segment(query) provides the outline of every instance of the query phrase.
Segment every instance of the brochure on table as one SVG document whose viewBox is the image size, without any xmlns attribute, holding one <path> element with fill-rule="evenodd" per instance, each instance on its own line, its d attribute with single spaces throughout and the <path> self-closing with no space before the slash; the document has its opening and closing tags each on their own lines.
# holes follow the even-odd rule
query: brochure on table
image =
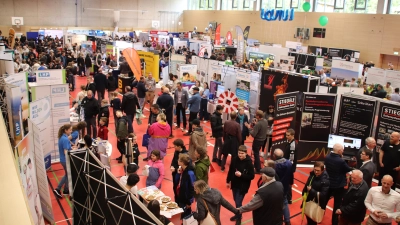
<svg viewBox="0 0 400 225">
<path fill-rule="evenodd" d="M 23 188 L 27 197 L 28 204 L 33 220 L 34 224 L 44 225 L 44 221 L 38 188 L 38 183 L 36 177 L 36 171 L 34 151 L 33 142 L 31 135 L 27 135 L 19 142 L 15 148 L 15 159 L 18 165 L 20 173 L 20 177 L 22 182 Z"/>
</svg>

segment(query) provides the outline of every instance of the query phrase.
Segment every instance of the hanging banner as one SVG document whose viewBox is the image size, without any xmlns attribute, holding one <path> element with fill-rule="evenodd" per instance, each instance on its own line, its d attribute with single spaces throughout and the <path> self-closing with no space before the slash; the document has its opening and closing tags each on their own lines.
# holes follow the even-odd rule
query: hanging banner
<svg viewBox="0 0 400 225">
<path fill-rule="evenodd" d="M 246 108 L 248 108 L 248 104 L 250 100 L 250 73 L 248 73 L 244 71 L 237 71 L 236 74 L 236 83 L 237 81 L 236 90 L 236 96 L 238 97 L 239 101 L 239 105 L 243 106 Z"/>
<path fill-rule="evenodd" d="M 366 79 L 366 83 L 369 84 L 386 84 L 386 71 L 383 69 L 372 67 L 374 68 L 368 68 L 367 76 Z M 396 87 L 398 87 L 397 85 Z"/>
<path fill-rule="evenodd" d="M 152 73 L 154 79 L 158 82 L 159 80 L 159 55 L 151 52 L 138 51 L 139 56 L 140 58 L 145 60 L 146 65 L 145 68 L 145 73 L 147 73 L 143 75 L 147 76 L 150 73 Z"/>
<path fill-rule="evenodd" d="M 8 42 L 10 49 L 14 49 L 15 41 L 15 31 L 12 27 L 11 29 L 10 27 L 9 32 Z"/>
<path fill-rule="evenodd" d="M 44 221 L 43 216 L 39 193 L 38 192 L 38 185 L 36 177 L 36 172 L 35 159 L 33 145 L 33 141 L 31 135 L 27 135 L 19 142 L 15 148 L 15 159 L 18 164 L 18 167 L 20 172 L 20 176 L 22 183 L 27 199 L 28 206 L 31 212 L 32 217 L 34 224 L 44 225 Z"/>
<path fill-rule="evenodd" d="M 247 26 L 244 31 L 243 34 L 244 39 L 247 43 L 247 41 L 249 34 L 250 26 Z"/>
<path fill-rule="evenodd" d="M 296 121 L 297 101 L 298 95 L 302 93 L 299 92 L 293 92 L 287 93 L 280 94 L 276 96 L 275 113 L 273 128 L 272 137 L 272 146 L 271 144 L 272 150 L 278 148 L 283 149 L 287 142 L 285 137 L 286 132 L 289 128 L 296 129 Z"/>
<path fill-rule="evenodd" d="M 65 84 L 66 82 L 66 74 L 64 69 L 61 69 L 57 70 L 39 70 L 35 72 L 36 80 L 37 85 L 48 85 Z"/>
<path fill-rule="evenodd" d="M 295 57 L 293 56 L 280 56 L 280 66 L 282 70 L 288 71 L 292 71 L 294 68 L 295 61 Z"/>
<path fill-rule="evenodd" d="M 221 24 L 219 24 L 216 29 L 215 32 L 215 45 L 220 45 L 221 43 Z"/>
<path fill-rule="evenodd" d="M 241 27 L 236 25 L 235 27 L 237 35 L 238 44 L 236 53 L 236 57 L 239 62 L 242 62 L 244 59 L 245 46 L 244 45 L 244 36 L 243 31 Z"/>
<path fill-rule="evenodd" d="M 226 39 L 229 46 L 232 46 L 233 42 L 232 34 L 229 30 L 226 35 Z"/>
<path fill-rule="evenodd" d="M 127 48 L 123 50 L 123 55 L 128 63 L 128 64 L 136 79 L 136 80 L 140 80 L 140 78 L 142 75 L 141 63 L 139 55 L 137 51 L 133 48 Z M 157 74 L 153 74 L 156 76 L 157 76 Z"/>
<path fill-rule="evenodd" d="M 337 132 L 339 136 L 344 136 L 358 138 L 362 140 L 362 146 L 364 146 L 365 138 L 371 136 L 372 134 L 374 118 L 375 118 L 376 100 L 373 98 L 367 98 L 360 95 L 343 94 L 341 98 Z"/>
<path fill-rule="evenodd" d="M 197 69 L 197 65 L 185 64 L 178 64 L 178 69 L 177 71 L 178 75 L 178 79 L 179 79 L 183 82 L 188 82 L 186 81 L 195 82 L 197 79 L 197 75 L 196 77 Z"/>
<path fill-rule="evenodd" d="M 41 207 L 43 211 L 43 215 L 46 219 L 52 223 L 54 223 L 54 217 L 48 184 L 47 173 L 46 174 L 45 162 L 43 159 L 44 145 L 43 140 L 47 140 L 42 136 L 46 135 L 39 126 L 35 125 L 33 121 L 29 120 L 29 126 L 34 148 L 36 176 L 38 187 L 38 192 L 40 199 Z"/>
</svg>

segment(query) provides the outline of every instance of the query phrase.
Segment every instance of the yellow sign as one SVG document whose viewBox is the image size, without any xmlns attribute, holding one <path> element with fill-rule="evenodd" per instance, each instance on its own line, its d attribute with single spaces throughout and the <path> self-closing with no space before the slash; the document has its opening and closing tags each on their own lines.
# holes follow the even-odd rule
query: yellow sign
<svg viewBox="0 0 400 225">
<path fill-rule="evenodd" d="M 147 75 L 151 72 L 153 76 L 153 77 L 158 83 L 159 79 L 159 56 L 160 55 L 149 52 L 138 51 L 139 57 L 144 60 L 146 64 L 144 73 L 141 74 L 145 74 L 143 75 L 147 77 Z"/>
</svg>

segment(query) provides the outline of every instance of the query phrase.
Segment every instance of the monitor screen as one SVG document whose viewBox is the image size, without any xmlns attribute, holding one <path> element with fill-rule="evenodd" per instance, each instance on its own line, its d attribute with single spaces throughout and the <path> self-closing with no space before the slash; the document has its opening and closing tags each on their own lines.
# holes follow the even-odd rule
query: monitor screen
<svg viewBox="0 0 400 225">
<path fill-rule="evenodd" d="M 328 148 L 333 148 L 333 146 L 337 143 L 341 144 L 345 147 L 343 148 L 351 148 L 360 149 L 361 147 L 361 139 L 355 138 L 346 137 L 342 136 L 334 135 L 330 134 L 329 136 L 328 143 Z"/>
</svg>

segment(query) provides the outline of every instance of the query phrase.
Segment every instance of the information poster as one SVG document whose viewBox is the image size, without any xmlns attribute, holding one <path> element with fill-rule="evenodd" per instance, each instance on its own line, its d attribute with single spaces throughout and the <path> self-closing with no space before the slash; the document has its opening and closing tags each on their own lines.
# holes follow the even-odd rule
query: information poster
<svg viewBox="0 0 400 225">
<path fill-rule="evenodd" d="M 221 81 L 222 65 L 219 65 L 218 61 L 216 60 L 208 60 L 208 72 L 207 81 L 209 82 L 213 80 L 214 81 Z"/>
<path fill-rule="evenodd" d="M 35 225 L 44 225 L 44 221 L 43 216 L 39 193 L 38 192 L 38 185 L 36 177 L 36 167 L 35 165 L 33 143 L 31 135 L 26 135 L 18 144 L 15 148 L 15 153 L 16 161 L 18 165 L 20 173 L 20 177 L 22 182 L 23 188 L 27 197 L 28 205 Z"/>
<path fill-rule="evenodd" d="M 367 84 L 385 84 L 386 77 L 386 73 L 384 69 L 376 68 L 368 68 L 367 76 L 366 80 Z"/>
<path fill-rule="evenodd" d="M 283 70 L 290 71 L 294 69 L 295 59 L 295 57 L 293 56 L 280 56 L 280 66 L 282 69 Z"/>
<path fill-rule="evenodd" d="M 208 65 L 208 59 L 200 58 L 198 59 L 197 76 L 197 80 L 198 80 L 202 83 L 207 81 Z"/>
<path fill-rule="evenodd" d="M 375 113 L 376 105 L 376 100 L 367 98 L 363 98 L 363 96 L 349 95 L 342 95 L 341 99 L 339 115 L 338 124 L 338 135 L 343 136 L 352 137 L 362 139 L 362 147 L 364 144 L 366 137 L 370 137 L 372 133 L 374 117 Z"/>
<path fill-rule="evenodd" d="M 12 85 L 6 85 L 5 90 L 7 94 L 7 110 L 9 127 L 10 131 L 11 141 L 12 146 L 14 147 L 22 140 L 24 135 L 23 134 L 22 124 L 23 124 L 21 108 L 21 92 L 20 88 Z"/>
<path fill-rule="evenodd" d="M 296 125 L 297 100 L 299 94 L 302 94 L 299 92 L 292 92 L 290 93 L 280 94 L 276 96 L 275 115 L 273 126 L 272 139 L 272 150 L 279 148 L 283 149 L 287 142 L 285 134 L 289 128 L 295 129 Z"/>
<path fill-rule="evenodd" d="M 237 71 L 236 82 L 237 82 L 236 89 L 236 94 L 239 100 L 239 105 L 241 105 L 247 108 L 250 100 L 250 75 L 252 74 L 242 71 Z"/>
<path fill-rule="evenodd" d="M 178 77 L 179 79 L 184 82 L 190 81 L 191 82 L 195 82 L 197 79 L 197 70 L 198 66 L 197 65 L 187 64 L 178 64 L 178 71 L 177 69 Z"/>
<path fill-rule="evenodd" d="M 177 72 L 178 64 L 185 64 L 186 62 L 186 56 L 177 54 L 171 54 L 171 58 L 169 64 L 169 73 L 172 73 L 174 75 L 178 75 Z"/>
<path fill-rule="evenodd" d="M 36 76 L 36 81 L 37 85 L 48 85 L 61 84 L 65 84 L 66 82 L 66 77 L 65 70 L 58 69 L 60 70 L 39 70 L 35 72 Z"/>
<path fill-rule="evenodd" d="M 307 141 L 315 141 L 326 142 L 328 141 L 328 137 L 331 132 L 335 107 L 336 99 L 336 95 L 330 94 L 304 93 L 304 99 L 301 117 L 300 140 Z"/>
<path fill-rule="evenodd" d="M 151 73 L 156 81 L 158 82 L 159 78 L 159 55 L 151 52 L 138 51 L 139 57 L 144 60 L 146 64 L 145 69 L 145 76 L 147 77 L 148 74 Z"/>
<path fill-rule="evenodd" d="M 400 71 L 392 70 L 386 70 L 386 78 L 385 82 L 383 81 L 380 82 L 380 84 L 385 85 L 387 81 L 388 82 L 391 82 L 391 86 L 394 87 L 400 87 Z M 369 72 L 368 75 L 369 77 Z"/>
</svg>

